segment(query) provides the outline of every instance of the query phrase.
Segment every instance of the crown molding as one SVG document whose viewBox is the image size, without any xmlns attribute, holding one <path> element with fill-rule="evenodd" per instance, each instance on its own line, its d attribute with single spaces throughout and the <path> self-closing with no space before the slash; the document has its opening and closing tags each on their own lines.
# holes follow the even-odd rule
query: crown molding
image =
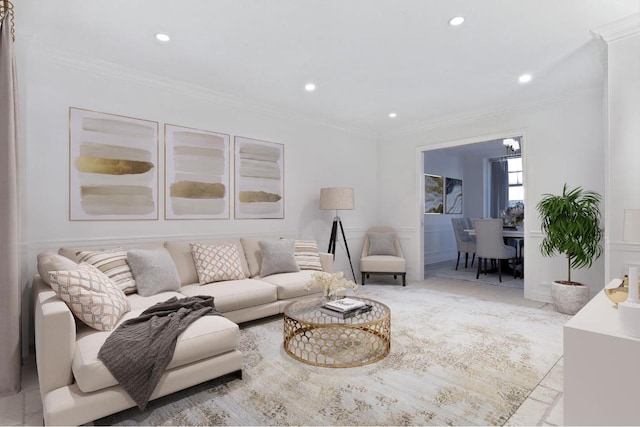
<svg viewBox="0 0 640 427">
<path fill-rule="evenodd" d="M 621 19 L 595 28 L 590 31 L 595 39 L 602 39 L 604 42 L 609 43 L 640 33 L 640 12 Z"/>
<path fill-rule="evenodd" d="M 55 49 L 40 42 L 35 37 L 32 53 L 36 53 L 46 60 L 60 67 L 72 70 L 90 73 L 108 78 L 120 80 L 159 90 L 171 92 L 181 95 L 201 99 L 214 104 L 225 107 L 235 107 L 281 119 L 292 119 L 357 135 L 372 138 L 376 138 L 376 132 L 325 119 L 319 119 L 318 117 L 240 97 L 176 79 L 169 78 L 102 60 L 73 54 L 67 51 Z"/>
<path fill-rule="evenodd" d="M 551 105 L 560 104 L 582 98 L 604 94 L 602 85 L 593 85 L 588 87 L 576 90 L 566 92 L 550 97 L 541 98 L 527 103 L 496 106 L 493 108 L 485 108 L 442 117 L 400 129 L 386 132 L 380 136 L 387 137 L 413 134 L 433 129 L 490 118 L 508 113 L 532 110 Z"/>
</svg>

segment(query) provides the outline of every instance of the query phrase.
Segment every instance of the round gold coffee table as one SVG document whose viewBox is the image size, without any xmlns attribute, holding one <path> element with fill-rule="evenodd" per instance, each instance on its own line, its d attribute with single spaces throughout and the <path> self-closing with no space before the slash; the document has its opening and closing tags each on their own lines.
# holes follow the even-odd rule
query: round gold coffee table
<svg viewBox="0 0 640 427">
<path fill-rule="evenodd" d="M 390 309 L 385 305 L 377 301 L 365 298 L 355 297 L 350 298 L 360 300 L 371 305 L 372 309 L 368 312 L 344 319 L 321 311 L 323 300 L 318 297 L 294 301 L 284 308 L 284 349 L 290 356 L 302 362 L 314 365 L 328 367 L 353 367 L 373 363 L 385 357 L 390 351 L 390 331 L 391 324 Z"/>
</svg>

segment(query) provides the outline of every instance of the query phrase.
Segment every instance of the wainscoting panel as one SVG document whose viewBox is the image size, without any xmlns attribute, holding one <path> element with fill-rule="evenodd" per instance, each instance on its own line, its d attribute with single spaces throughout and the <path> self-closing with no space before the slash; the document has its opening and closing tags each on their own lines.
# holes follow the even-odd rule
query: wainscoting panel
<svg viewBox="0 0 640 427">
<path fill-rule="evenodd" d="M 424 265 L 432 264 L 448 260 L 455 259 L 457 255 L 457 247 L 454 233 L 451 224 L 442 224 L 440 225 L 425 225 L 424 230 Z"/>
</svg>

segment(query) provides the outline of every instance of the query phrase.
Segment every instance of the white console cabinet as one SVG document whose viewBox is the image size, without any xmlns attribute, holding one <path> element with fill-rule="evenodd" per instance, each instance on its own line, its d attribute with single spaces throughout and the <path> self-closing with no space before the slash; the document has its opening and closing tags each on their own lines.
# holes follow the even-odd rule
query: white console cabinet
<svg viewBox="0 0 640 427">
<path fill-rule="evenodd" d="M 640 339 L 628 336 L 623 333 L 619 320 L 618 311 L 604 293 L 602 290 L 564 326 L 564 425 L 640 425 Z"/>
</svg>

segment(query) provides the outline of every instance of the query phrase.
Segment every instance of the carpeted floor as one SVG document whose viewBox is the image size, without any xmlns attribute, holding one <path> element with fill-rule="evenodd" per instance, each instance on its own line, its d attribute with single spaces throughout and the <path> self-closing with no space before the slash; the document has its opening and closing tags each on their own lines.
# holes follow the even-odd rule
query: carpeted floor
<svg viewBox="0 0 640 427">
<path fill-rule="evenodd" d="M 144 413 L 135 408 L 98 420 L 95 424 L 150 425 L 503 425 L 562 355 L 562 327 L 569 317 L 552 311 L 494 302 L 432 290 L 411 283 L 407 287 L 368 284 L 358 290 L 358 295 L 374 298 L 388 305 L 392 312 L 392 341 L 390 354 L 380 362 L 357 368 L 335 369 L 307 365 L 290 358 L 282 348 L 282 318 L 278 317 L 241 327 L 240 349 L 244 354 L 243 379 L 209 382 L 152 402 Z"/>
</svg>

